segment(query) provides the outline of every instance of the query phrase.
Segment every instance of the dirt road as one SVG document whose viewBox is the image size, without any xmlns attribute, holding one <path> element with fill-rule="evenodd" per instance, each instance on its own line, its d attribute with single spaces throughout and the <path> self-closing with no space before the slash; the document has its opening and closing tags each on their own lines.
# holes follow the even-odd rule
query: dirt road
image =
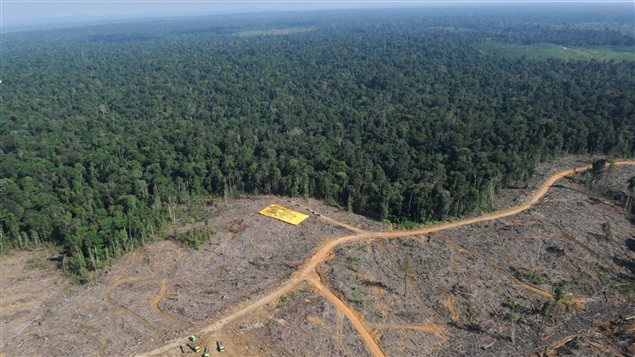
<svg viewBox="0 0 635 357">
<path fill-rule="evenodd" d="M 335 247 L 346 243 L 376 239 L 386 239 L 425 234 L 475 223 L 493 220 L 514 215 L 526 210 L 536 204 L 549 190 L 552 185 L 559 180 L 574 173 L 589 170 L 592 165 L 587 165 L 558 172 L 549 177 L 531 196 L 522 203 L 516 206 L 479 216 L 451 222 L 445 222 L 413 230 L 401 230 L 382 232 L 370 232 L 351 227 L 357 234 L 336 238 L 326 242 L 318 248 L 315 253 L 286 283 L 260 299 L 253 302 L 249 302 L 234 312 L 215 322 L 199 329 L 200 333 L 204 334 L 219 330 L 228 323 L 271 303 L 275 304 L 282 295 L 292 290 L 301 282 L 308 281 L 344 315 L 348 318 L 366 343 L 369 351 L 375 356 L 386 356 L 378 342 L 373 338 L 363 320 L 358 317 L 352 310 L 321 283 L 315 272 L 317 266 L 324 261 Z M 146 356 L 159 355 L 175 349 L 187 338 L 185 336 L 139 356 Z M 616 161 L 615 165 L 635 165 L 635 160 Z M 325 221 L 341 225 L 341 223 L 327 217 L 321 216 Z"/>
<path fill-rule="evenodd" d="M 386 354 L 374 338 L 373 338 L 362 319 L 350 308 L 341 300 L 330 291 L 321 281 L 318 275 L 314 272 L 307 277 L 307 279 L 316 289 L 319 293 L 327 299 L 343 314 L 349 319 L 367 345 L 367 347 L 374 356 L 385 356 Z"/>
</svg>

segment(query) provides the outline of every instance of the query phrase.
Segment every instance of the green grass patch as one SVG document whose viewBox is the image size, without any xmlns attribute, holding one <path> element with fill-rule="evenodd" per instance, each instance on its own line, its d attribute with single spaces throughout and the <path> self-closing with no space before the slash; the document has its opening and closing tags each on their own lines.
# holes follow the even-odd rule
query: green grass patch
<svg viewBox="0 0 635 357">
<path fill-rule="evenodd" d="M 33 270 L 46 270 L 49 266 L 46 261 L 46 258 L 40 253 L 35 253 L 33 257 L 27 264 L 27 268 Z"/>
<path fill-rule="evenodd" d="M 196 249 L 200 248 L 204 243 L 208 241 L 211 236 L 215 234 L 215 230 L 206 226 L 201 227 L 195 227 L 185 232 L 176 232 L 174 238 L 181 243 L 186 246 L 191 248 Z"/>
<path fill-rule="evenodd" d="M 349 300 L 349 302 L 355 309 L 359 311 L 360 310 L 364 307 L 364 297 L 358 292 L 353 290 L 352 295 L 352 296 Z"/>
<path fill-rule="evenodd" d="M 290 301 L 296 298 L 297 294 L 295 291 L 292 291 L 287 294 L 281 295 L 279 298 L 279 303 L 284 303 L 288 301 Z"/>
<path fill-rule="evenodd" d="M 526 45 L 514 44 L 509 44 L 494 42 L 476 44 L 477 48 L 486 53 L 511 58 L 519 58 L 524 57 L 528 59 L 543 60 L 554 58 L 565 60 L 588 60 L 607 61 L 611 60 L 624 61 L 635 61 L 635 52 L 633 48 L 623 47 L 595 47 L 591 48 L 573 47 L 569 47 L 550 43 Z"/>
<path fill-rule="evenodd" d="M 400 228 L 407 230 L 412 230 L 418 228 L 422 226 L 422 224 L 414 221 L 406 220 L 399 224 Z"/>
</svg>

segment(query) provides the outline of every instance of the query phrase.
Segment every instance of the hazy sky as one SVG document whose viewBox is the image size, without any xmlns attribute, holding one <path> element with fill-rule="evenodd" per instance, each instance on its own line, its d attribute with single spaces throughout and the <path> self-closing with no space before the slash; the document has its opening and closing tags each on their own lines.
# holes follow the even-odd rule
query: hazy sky
<svg viewBox="0 0 635 357">
<path fill-rule="evenodd" d="M 3 27 L 24 24 L 40 24 L 69 18 L 90 20 L 96 17 L 112 18 L 117 17 L 155 17 L 159 16 L 200 15 L 231 12 L 245 12 L 291 10 L 337 9 L 349 8 L 374 7 L 410 6 L 421 4 L 451 2 L 458 4 L 465 3 L 484 2 L 479 0 L 451 1 L 399 0 L 370 1 L 366 0 L 346 0 L 342 1 L 330 0 L 280 0 L 276 1 L 264 0 L 243 0 L 229 1 L 207 0 L 57 0 L 0 0 L 0 14 Z M 546 0 L 499 0 L 499 2 L 557 2 Z M 628 2 L 628 0 L 604 0 L 603 2 Z M 560 2 L 573 2 L 564 0 Z"/>
<path fill-rule="evenodd" d="M 95 17 L 144 17 L 190 15 L 200 15 L 231 12 L 245 12 L 291 10 L 335 9 L 384 6 L 410 4 L 417 3 L 417 0 L 403 1 L 391 0 L 387 1 L 347 0 L 343 1 L 327 0 L 306 0 L 302 1 L 292 0 L 280 0 L 276 1 L 264 0 L 244 0 L 228 1 L 206 0 L 61 0 L 0 0 L 3 21 L 5 26 L 27 22 L 31 23 L 44 22 L 61 18 L 76 17 L 90 18 Z"/>
</svg>

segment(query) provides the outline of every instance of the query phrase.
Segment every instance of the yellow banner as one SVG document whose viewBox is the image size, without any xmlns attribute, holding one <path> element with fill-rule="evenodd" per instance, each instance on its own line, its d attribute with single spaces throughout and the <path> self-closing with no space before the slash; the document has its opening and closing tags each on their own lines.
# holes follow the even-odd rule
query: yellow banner
<svg viewBox="0 0 635 357">
<path fill-rule="evenodd" d="M 290 224 L 297 225 L 309 217 L 309 216 L 286 208 L 275 204 L 271 204 L 259 212 L 260 214 L 283 221 Z"/>
</svg>

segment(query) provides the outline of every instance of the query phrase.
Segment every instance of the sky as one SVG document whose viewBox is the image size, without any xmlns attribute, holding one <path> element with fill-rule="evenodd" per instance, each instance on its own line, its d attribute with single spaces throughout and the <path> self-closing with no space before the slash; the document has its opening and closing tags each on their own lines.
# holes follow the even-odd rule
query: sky
<svg viewBox="0 0 635 357">
<path fill-rule="evenodd" d="M 265 0 L 239 0 L 231 1 L 209 0 L 62 0 L 0 0 L 2 21 L 4 26 L 43 23 L 59 20 L 87 20 L 101 18 L 131 18 L 200 15 L 247 12 L 280 11 L 359 8 L 384 6 L 416 3 L 418 0 L 402 1 L 389 0 L 385 1 L 350 0 L 339 1 L 333 0 L 279 0 L 275 1 Z"/>
<path fill-rule="evenodd" d="M 87 22 L 106 19 L 200 15 L 246 12 L 310 10 L 410 6 L 422 5 L 428 3 L 436 3 L 451 2 L 455 4 L 481 2 L 482 0 L 435 1 L 425 0 L 278 0 L 237 0 L 233 1 L 213 0 L 59 0 L 0 0 L 0 11 L 1 27 L 7 27 L 25 25 L 40 25 L 50 23 L 67 21 L 72 22 L 82 21 Z M 498 2 L 556 2 L 547 0 L 498 0 Z M 585 0 L 581 2 L 625 2 L 629 0 L 607 0 L 601 1 Z"/>
</svg>

